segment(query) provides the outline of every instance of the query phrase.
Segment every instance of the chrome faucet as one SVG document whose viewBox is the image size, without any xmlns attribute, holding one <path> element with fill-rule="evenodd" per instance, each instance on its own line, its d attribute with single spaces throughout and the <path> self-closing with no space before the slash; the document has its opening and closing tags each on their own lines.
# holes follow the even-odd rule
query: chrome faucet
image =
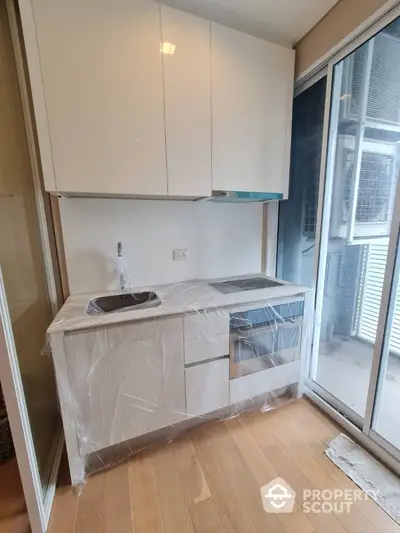
<svg viewBox="0 0 400 533">
<path fill-rule="evenodd" d="M 119 274 L 119 286 L 120 290 L 125 290 L 126 286 L 126 282 L 124 272 L 125 267 L 124 264 L 123 260 L 122 243 L 118 241 L 117 246 L 117 255 L 118 257 L 117 262 L 117 266 Z"/>
</svg>

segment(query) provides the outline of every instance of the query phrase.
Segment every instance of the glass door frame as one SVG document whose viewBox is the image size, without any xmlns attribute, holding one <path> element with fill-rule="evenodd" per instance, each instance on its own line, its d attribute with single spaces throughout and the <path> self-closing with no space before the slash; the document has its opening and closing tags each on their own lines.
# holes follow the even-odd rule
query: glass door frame
<svg viewBox="0 0 400 533">
<path fill-rule="evenodd" d="M 3 364 L 1 370 L 7 377 L 8 389 L 12 388 L 8 395 L 11 399 L 11 409 L 14 422 L 10 421 L 14 439 L 19 441 L 14 443 L 30 521 L 33 533 L 46 531 L 53 503 L 62 453 L 64 449 L 64 436 L 61 421 L 55 435 L 47 467 L 48 477 L 47 491 L 43 491 L 31 430 L 9 313 L 0 268 L 0 354 Z M 18 0 L 19 13 L 13 0 L 5 0 L 19 90 L 35 199 L 35 207 L 37 214 L 40 243 L 41 243 L 45 274 L 45 282 L 53 317 L 55 316 L 65 299 L 62 285 L 55 230 L 53 223 L 52 209 L 49 195 L 43 191 L 41 164 L 37 145 L 35 120 L 30 93 L 32 88 L 25 63 L 26 50 L 21 30 L 23 16 L 29 16 L 31 6 L 27 0 Z"/>
<path fill-rule="evenodd" d="M 336 139 L 339 116 L 341 81 L 341 75 L 337 76 L 335 83 L 333 74 L 336 63 L 332 61 L 328 64 L 327 75 L 321 159 L 318 198 L 315 243 L 316 250 L 314 263 L 315 301 L 313 326 L 308 353 L 308 357 L 306 365 L 305 385 L 353 422 L 359 428 L 363 427 L 363 418 L 352 410 L 337 398 L 318 384 L 315 379 L 317 367 L 320 333 L 320 323 L 322 315 L 326 267 L 326 262 L 322 259 L 327 256 L 327 251 L 329 236 L 329 224 L 331 215 L 332 193 L 335 170 L 336 150 Z M 340 63 L 336 68 L 341 69 Z"/>
<path fill-rule="evenodd" d="M 0 375 L 4 396 L 7 404 L 7 408 L 14 445 L 31 529 L 33 533 L 46 533 L 50 510 L 43 496 L 42 487 L 32 435 L 18 360 L 17 351 L 15 345 L 12 326 L 8 308 L 2 274 L 0 268 Z"/>
<path fill-rule="evenodd" d="M 322 68 L 297 86 L 295 92 L 296 96 L 317 82 L 323 76 L 327 75 L 319 186 L 315 243 L 316 251 L 314 265 L 314 305 L 313 330 L 309 336 L 306 360 L 303 367 L 305 371 L 303 392 L 332 416 L 384 462 L 400 474 L 400 450 L 396 448 L 372 429 L 373 415 L 379 405 L 379 383 L 380 373 L 385 367 L 385 362 L 382 358 L 389 335 L 385 336 L 386 325 L 390 319 L 393 312 L 395 298 L 392 297 L 392 287 L 396 287 L 400 274 L 400 258 L 398 252 L 400 237 L 400 176 L 396 192 L 393 216 L 390 229 L 389 244 L 379 316 L 377 332 L 373 353 L 365 414 L 363 418 L 322 387 L 315 381 L 317 360 L 325 281 L 325 260 L 327 249 L 332 196 L 331 191 L 334 177 L 337 125 L 339 116 L 340 84 L 334 78 L 334 69 L 342 69 L 341 61 L 370 39 L 394 20 L 400 16 L 400 6 L 397 5 L 384 15 L 328 60 Z"/>
<path fill-rule="evenodd" d="M 371 372 L 363 428 L 363 432 L 366 434 L 400 461 L 400 449 L 398 449 L 388 441 L 378 434 L 372 427 L 374 415 L 379 409 L 381 392 L 381 386 L 382 372 L 385 370 L 389 353 L 389 346 L 391 334 L 387 327 L 393 316 L 396 300 L 396 294 L 400 279 L 400 259 L 399 254 L 400 232 L 400 181 L 398 182 L 394 206 L 393 216 L 390 235 L 387 259 L 381 303 L 376 339 L 374 348 Z M 398 179 L 400 180 L 400 170 Z"/>
</svg>

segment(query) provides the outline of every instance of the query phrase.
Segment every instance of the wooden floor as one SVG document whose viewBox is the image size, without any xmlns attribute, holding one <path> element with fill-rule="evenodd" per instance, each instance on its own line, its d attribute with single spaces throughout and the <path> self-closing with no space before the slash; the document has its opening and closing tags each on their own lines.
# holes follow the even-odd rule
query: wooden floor
<svg viewBox="0 0 400 533">
<path fill-rule="evenodd" d="M 293 514 L 267 514 L 261 505 L 260 487 L 278 476 L 284 478 L 299 495 L 304 488 L 329 489 L 357 488 L 323 453 L 328 442 L 339 433 L 341 429 L 304 398 L 269 413 L 244 414 L 228 421 L 208 423 L 185 434 L 171 444 L 155 450 L 140 453 L 126 463 L 90 478 L 82 495 L 77 497 L 70 488 L 60 486 L 57 490 L 49 527 L 49 533 L 255 533 L 335 533 L 372 532 L 399 533 L 400 527 L 371 500 L 354 502 L 349 514 L 303 514 L 297 503 Z"/>
<path fill-rule="evenodd" d="M 0 533 L 26 533 L 30 531 L 24 496 L 17 463 L 15 458 L 0 465 Z"/>
</svg>

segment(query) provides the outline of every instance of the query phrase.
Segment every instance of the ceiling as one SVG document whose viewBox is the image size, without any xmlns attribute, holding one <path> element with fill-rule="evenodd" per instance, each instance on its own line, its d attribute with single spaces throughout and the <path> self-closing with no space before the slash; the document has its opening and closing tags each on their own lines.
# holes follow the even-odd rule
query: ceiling
<svg viewBox="0 0 400 533">
<path fill-rule="evenodd" d="M 163 3 L 191 13 L 220 23 L 225 25 L 283 45 L 292 45 L 297 43 L 339 0 L 159 0 Z"/>
</svg>

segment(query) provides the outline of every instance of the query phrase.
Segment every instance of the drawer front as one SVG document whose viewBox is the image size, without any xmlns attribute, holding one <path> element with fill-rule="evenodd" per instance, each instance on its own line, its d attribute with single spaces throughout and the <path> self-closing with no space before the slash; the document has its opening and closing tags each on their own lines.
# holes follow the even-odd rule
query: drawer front
<svg viewBox="0 0 400 533">
<path fill-rule="evenodd" d="M 297 382 L 299 381 L 299 377 L 300 361 L 295 361 L 290 363 L 285 364 L 261 371 L 245 376 L 231 380 L 229 385 L 230 391 L 230 402 L 233 404 L 242 401 L 270 392 Z"/>
<path fill-rule="evenodd" d="M 222 360 L 212 361 L 191 367 L 185 369 L 186 383 L 186 395 L 187 417 L 189 418 L 206 414 L 229 405 L 229 359 L 220 359 Z"/>
<path fill-rule="evenodd" d="M 221 335 L 217 335 L 210 337 L 191 340 L 185 340 L 185 365 L 205 361 L 219 357 L 225 356 L 229 354 L 229 333 Z"/>
<path fill-rule="evenodd" d="M 194 314 L 184 315 L 184 337 L 186 341 L 202 338 L 206 338 L 217 335 L 228 334 L 229 332 L 229 324 L 230 316 L 229 309 L 219 309 L 221 310 L 204 311 Z"/>
</svg>

